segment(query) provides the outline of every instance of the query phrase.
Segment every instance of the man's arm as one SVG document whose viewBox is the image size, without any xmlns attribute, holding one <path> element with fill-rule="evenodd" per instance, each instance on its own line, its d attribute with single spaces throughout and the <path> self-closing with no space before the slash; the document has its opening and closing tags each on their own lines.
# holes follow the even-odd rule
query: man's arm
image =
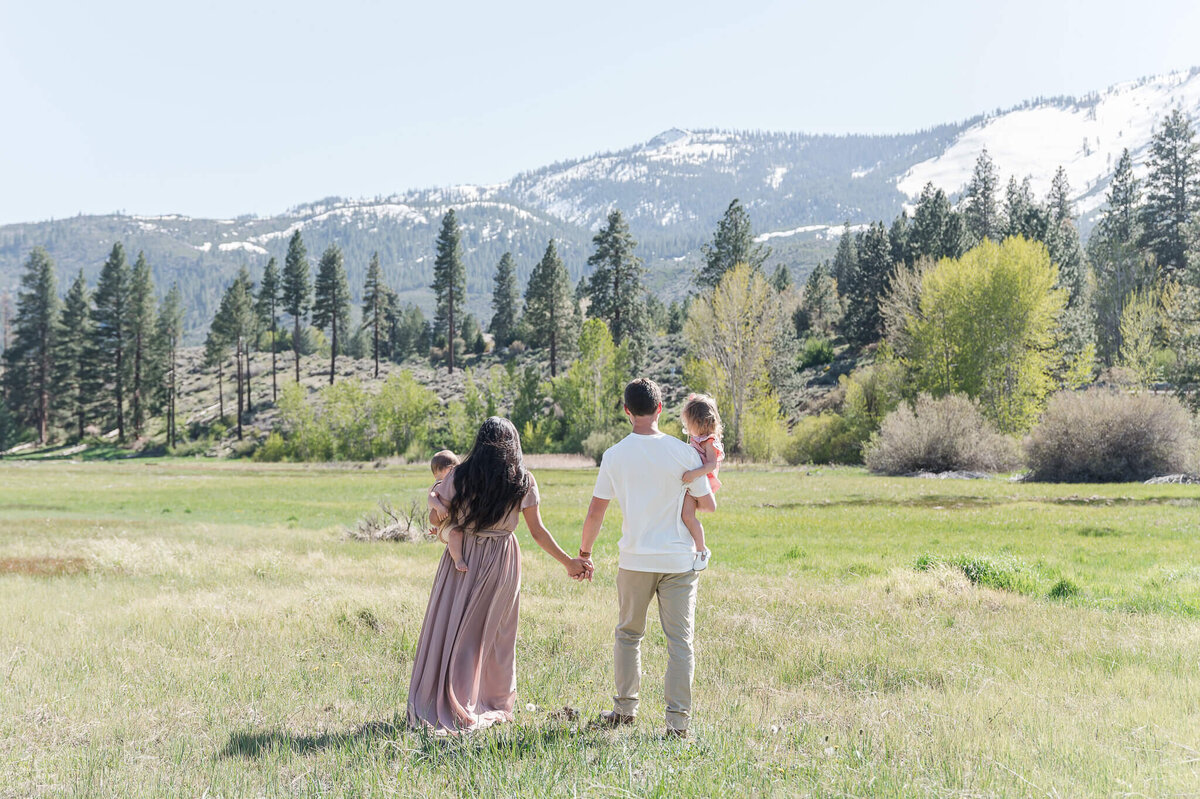
<svg viewBox="0 0 1200 799">
<path fill-rule="evenodd" d="M 589 560 L 593 545 L 600 533 L 603 520 L 610 500 L 593 497 L 589 506 L 587 514 L 583 524 L 581 539 L 580 554 Z"/>
</svg>

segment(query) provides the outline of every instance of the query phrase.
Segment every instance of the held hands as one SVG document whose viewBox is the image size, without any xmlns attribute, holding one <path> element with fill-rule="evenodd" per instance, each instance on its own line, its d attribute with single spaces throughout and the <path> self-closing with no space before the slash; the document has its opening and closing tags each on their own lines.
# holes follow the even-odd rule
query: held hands
<svg viewBox="0 0 1200 799">
<path fill-rule="evenodd" d="M 566 567 L 568 576 L 577 581 L 581 581 L 586 580 L 590 582 L 594 571 L 594 566 L 589 558 L 576 557 L 570 560 Z"/>
</svg>

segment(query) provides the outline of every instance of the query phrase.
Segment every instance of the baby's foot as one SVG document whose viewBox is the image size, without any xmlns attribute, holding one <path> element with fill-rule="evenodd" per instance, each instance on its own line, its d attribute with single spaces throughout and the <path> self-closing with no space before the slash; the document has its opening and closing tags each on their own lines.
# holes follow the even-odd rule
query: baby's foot
<svg viewBox="0 0 1200 799">
<path fill-rule="evenodd" d="M 696 554 L 693 567 L 693 571 L 702 571 L 708 567 L 711 555 L 711 551 L 707 548 Z"/>
<path fill-rule="evenodd" d="M 465 561 L 460 560 L 455 562 L 455 568 L 458 572 L 465 573 L 469 570 Z"/>
</svg>

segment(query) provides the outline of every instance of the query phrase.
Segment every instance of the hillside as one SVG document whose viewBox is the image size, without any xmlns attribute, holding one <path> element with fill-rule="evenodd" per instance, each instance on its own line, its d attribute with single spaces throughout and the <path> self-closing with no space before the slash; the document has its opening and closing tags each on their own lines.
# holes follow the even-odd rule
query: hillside
<svg viewBox="0 0 1200 799">
<path fill-rule="evenodd" d="M 486 317 L 494 266 L 503 252 L 512 250 L 523 282 L 550 238 L 555 238 L 574 280 L 583 275 L 591 237 L 610 208 L 623 209 L 650 270 L 650 287 L 667 300 L 684 292 L 699 251 L 730 199 L 738 196 L 747 207 L 761 238 L 774 249 L 773 263 L 787 263 L 798 279 L 829 253 L 842 223 L 893 218 L 931 181 L 955 194 L 965 185 L 979 150 L 989 148 L 1002 177 L 1032 175 L 1034 190 L 1043 194 L 1057 165 L 1066 166 L 1085 233 L 1107 187 L 1110 172 L 1122 148 L 1129 147 L 1140 170 L 1154 125 L 1162 114 L 1177 106 L 1200 119 L 1200 68 L 1121 84 L 1086 96 L 1031 100 L 1017 107 L 914 133 L 885 136 L 832 136 L 723 130 L 669 130 L 644 143 L 529 171 L 501 184 L 414 190 L 368 200 L 329 199 L 297 206 L 276 216 L 202 220 L 169 213 L 155 216 L 99 215 L 0 226 L 0 291 L 14 288 L 21 265 L 34 245 L 46 246 L 58 264 L 63 284 L 81 268 L 92 281 L 114 241 L 123 241 L 131 254 L 145 250 L 160 288 L 177 281 L 184 295 L 190 340 L 196 341 L 213 312 L 223 286 L 243 263 L 256 275 L 271 255 L 282 258 L 291 232 L 302 229 L 313 262 L 331 241 L 342 247 L 353 292 L 358 293 L 371 251 L 379 250 L 387 279 L 405 298 L 429 308 L 433 244 L 440 216 L 452 206 L 461 217 L 470 309 Z"/>
</svg>

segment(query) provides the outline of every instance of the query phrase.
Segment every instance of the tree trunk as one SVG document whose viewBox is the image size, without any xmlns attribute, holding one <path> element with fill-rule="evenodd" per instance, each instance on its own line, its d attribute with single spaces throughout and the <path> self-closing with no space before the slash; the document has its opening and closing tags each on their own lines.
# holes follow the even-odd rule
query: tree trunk
<svg viewBox="0 0 1200 799">
<path fill-rule="evenodd" d="M 276 361 L 277 347 L 277 326 L 273 320 L 272 327 L 271 351 L 272 359 L 272 402 L 277 401 Z M 274 308 L 272 305 L 272 319 L 274 319 Z"/>
<path fill-rule="evenodd" d="M 170 340 L 170 376 L 168 406 L 168 446 L 173 449 L 176 443 L 175 397 L 176 395 L 176 361 L 175 340 L 173 335 Z"/>
<path fill-rule="evenodd" d="M 377 379 L 379 375 L 379 310 L 377 306 L 374 310 L 373 321 L 374 345 L 374 377 Z"/>
<path fill-rule="evenodd" d="M 219 418 L 224 421 L 225 415 L 224 410 L 223 387 L 223 361 L 218 359 L 218 381 L 219 403 Z"/>
<path fill-rule="evenodd" d="M 297 318 L 294 328 L 293 337 L 293 349 L 295 357 L 295 366 L 296 382 L 299 383 L 301 378 L 300 375 L 300 363 L 299 340 L 300 324 Z"/>
<path fill-rule="evenodd" d="M 236 340 L 235 347 L 236 379 L 237 385 L 237 415 L 236 424 L 238 441 L 242 440 L 243 435 L 242 426 L 244 392 L 243 387 L 242 358 L 242 342 L 240 337 Z"/>
<path fill-rule="evenodd" d="M 142 429 L 141 382 L 142 339 L 140 331 L 135 338 L 134 365 L 134 379 L 132 404 L 134 429 L 135 437 L 140 435 Z"/>
<path fill-rule="evenodd" d="M 252 413 L 252 395 L 250 369 L 251 367 L 251 349 L 248 342 L 245 348 L 245 373 L 246 395 L 246 414 Z"/>
<path fill-rule="evenodd" d="M 334 383 L 336 367 L 337 341 L 337 329 L 336 312 L 331 320 L 331 362 L 329 380 L 330 386 Z"/>
<path fill-rule="evenodd" d="M 124 398 L 123 383 L 123 342 L 118 330 L 116 354 L 116 369 L 115 390 L 118 432 L 118 442 L 125 443 L 123 403 Z"/>
<path fill-rule="evenodd" d="M 448 290 L 449 293 L 447 302 L 448 314 L 448 321 L 449 329 L 447 343 L 447 349 L 448 369 L 449 373 L 453 373 L 455 364 L 454 356 L 455 352 L 454 340 L 455 336 L 454 311 L 453 304 L 453 285 Z"/>
<path fill-rule="evenodd" d="M 49 357 L 49 344 L 48 337 L 43 330 L 39 367 L 39 443 L 44 446 L 47 442 L 48 433 L 49 399 L 49 374 L 50 370 Z"/>
</svg>

